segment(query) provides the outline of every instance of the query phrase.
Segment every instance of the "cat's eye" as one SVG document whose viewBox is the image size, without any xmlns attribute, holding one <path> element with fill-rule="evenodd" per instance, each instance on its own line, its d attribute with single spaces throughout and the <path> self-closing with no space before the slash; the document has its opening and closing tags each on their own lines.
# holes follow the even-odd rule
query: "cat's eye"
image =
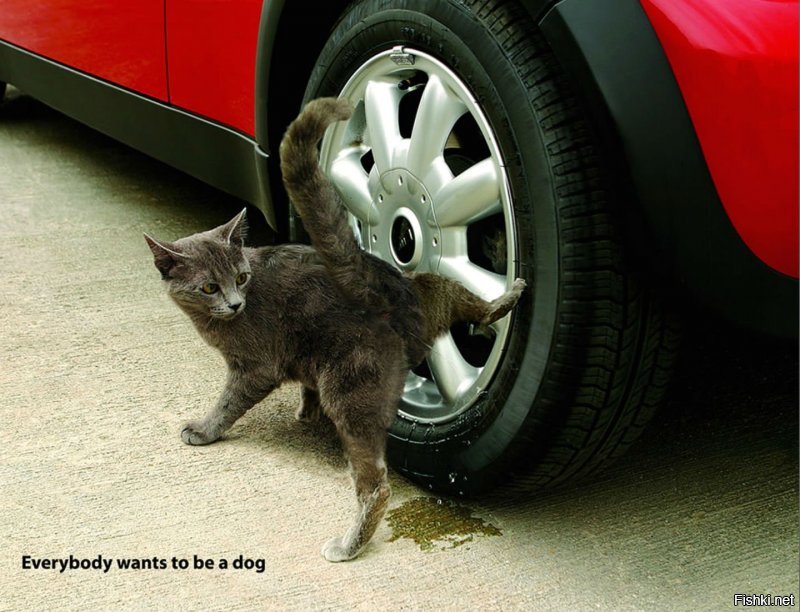
<svg viewBox="0 0 800 612">
<path fill-rule="evenodd" d="M 201 288 L 204 294 L 211 295 L 217 293 L 219 290 L 219 285 L 212 283 L 205 283 Z"/>
<path fill-rule="evenodd" d="M 248 278 L 249 278 L 249 274 L 245 272 L 241 272 L 236 278 L 236 281 L 237 285 L 242 285 L 247 282 Z"/>
</svg>

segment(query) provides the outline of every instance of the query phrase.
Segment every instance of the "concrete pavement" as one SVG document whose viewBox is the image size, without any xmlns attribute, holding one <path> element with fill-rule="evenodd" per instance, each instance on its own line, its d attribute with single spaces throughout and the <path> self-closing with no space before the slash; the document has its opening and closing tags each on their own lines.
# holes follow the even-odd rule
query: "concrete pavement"
<svg viewBox="0 0 800 612">
<path fill-rule="evenodd" d="M 200 415 L 219 392 L 224 373 L 221 359 L 202 343 L 186 319 L 163 293 L 141 232 L 168 239 L 215 226 L 242 208 L 238 202 L 74 122 L 13 90 L 0 108 L 0 277 L 2 281 L 0 476 L 0 610 L 108 609 L 165 610 L 341 609 L 718 610 L 733 608 L 735 593 L 798 595 L 798 436 L 796 348 L 744 338 L 722 326 L 703 326 L 690 335 L 669 404 L 632 452 L 591 482 L 522 500 L 439 501 L 393 474 L 392 521 L 385 521 L 361 559 L 347 564 L 329 564 L 319 555 L 322 542 L 346 528 L 355 504 L 336 437 L 329 425 L 301 425 L 292 418 L 299 390 L 287 385 L 242 419 L 225 441 L 206 447 L 186 447 L 179 439 L 180 422 Z"/>
</svg>

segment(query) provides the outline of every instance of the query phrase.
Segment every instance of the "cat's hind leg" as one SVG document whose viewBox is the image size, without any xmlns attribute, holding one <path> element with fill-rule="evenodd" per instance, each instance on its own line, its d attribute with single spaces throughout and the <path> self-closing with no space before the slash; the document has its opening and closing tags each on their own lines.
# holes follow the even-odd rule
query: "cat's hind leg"
<svg viewBox="0 0 800 612">
<path fill-rule="evenodd" d="M 407 372 L 402 343 L 393 333 L 377 335 L 356 350 L 343 356 L 336 366 L 323 373 L 319 379 L 319 391 L 324 412 L 333 422 L 341 439 L 349 464 L 358 504 L 358 508 L 354 522 L 343 536 L 331 539 L 323 547 L 322 554 L 329 562 L 344 561 L 356 557 L 373 535 L 387 509 L 391 492 L 387 477 L 385 458 L 387 431 L 394 419 Z"/>
<path fill-rule="evenodd" d="M 520 278 L 515 279 L 510 289 L 491 302 L 484 300 L 457 281 L 436 274 L 424 273 L 412 273 L 407 275 L 418 295 L 425 318 L 425 343 L 430 345 L 440 336 L 448 331 L 454 323 L 463 322 L 476 323 L 485 328 L 509 313 L 519 300 L 526 286 L 526 282 Z"/>
<path fill-rule="evenodd" d="M 512 288 L 499 297 L 488 304 L 483 316 L 478 322 L 482 325 L 489 325 L 506 315 L 518 302 L 526 286 L 526 282 L 522 278 L 518 278 L 513 281 Z"/>
<path fill-rule="evenodd" d="M 333 562 L 346 561 L 356 557 L 373 535 L 387 509 L 391 491 L 387 476 L 387 470 L 384 457 L 386 438 L 385 430 L 375 432 L 367 437 L 353 437 L 344 432 L 342 437 L 349 463 L 358 503 L 358 510 L 354 523 L 343 536 L 333 538 L 324 545 L 322 553 L 326 560 Z"/>
</svg>

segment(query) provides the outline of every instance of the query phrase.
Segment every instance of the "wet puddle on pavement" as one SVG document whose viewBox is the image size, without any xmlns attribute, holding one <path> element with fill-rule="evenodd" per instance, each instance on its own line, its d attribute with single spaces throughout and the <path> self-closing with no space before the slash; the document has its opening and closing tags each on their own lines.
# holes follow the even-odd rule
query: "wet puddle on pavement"
<svg viewBox="0 0 800 612">
<path fill-rule="evenodd" d="M 387 522 L 393 532 L 389 542 L 404 538 L 412 539 L 423 551 L 451 549 L 473 541 L 476 536 L 495 536 L 502 535 L 502 530 L 478 517 L 473 516 L 473 509 L 447 500 L 425 497 L 416 497 L 387 512 Z"/>
</svg>

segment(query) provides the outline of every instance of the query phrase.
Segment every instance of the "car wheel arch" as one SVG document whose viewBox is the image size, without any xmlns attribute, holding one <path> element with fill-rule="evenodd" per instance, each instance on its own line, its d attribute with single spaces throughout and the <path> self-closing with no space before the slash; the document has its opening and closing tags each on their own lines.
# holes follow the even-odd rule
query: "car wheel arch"
<svg viewBox="0 0 800 612">
<path fill-rule="evenodd" d="M 544 9 L 540 0 L 522 0 L 532 14 L 540 15 L 539 26 L 577 95 L 585 105 L 586 115 L 613 164 L 608 169 L 625 215 L 625 240 L 644 276 L 652 277 L 670 293 L 677 289 L 705 307 L 739 325 L 775 336 L 796 337 L 798 312 L 797 281 L 768 267 L 753 253 L 736 231 L 720 200 L 681 91 L 655 29 L 638 0 L 564 0 Z"/>
<path fill-rule="evenodd" d="M 278 145 L 286 127 L 299 111 L 306 83 L 330 30 L 348 5 L 350 0 L 333 0 L 323 3 L 288 2 L 284 0 L 264 0 L 259 29 L 255 81 L 255 138 L 260 147 L 274 158 L 270 166 L 269 179 L 279 232 L 284 237 L 288 236 L 287 199 L 282 187 L 277 160 Z"/>
</svg>

